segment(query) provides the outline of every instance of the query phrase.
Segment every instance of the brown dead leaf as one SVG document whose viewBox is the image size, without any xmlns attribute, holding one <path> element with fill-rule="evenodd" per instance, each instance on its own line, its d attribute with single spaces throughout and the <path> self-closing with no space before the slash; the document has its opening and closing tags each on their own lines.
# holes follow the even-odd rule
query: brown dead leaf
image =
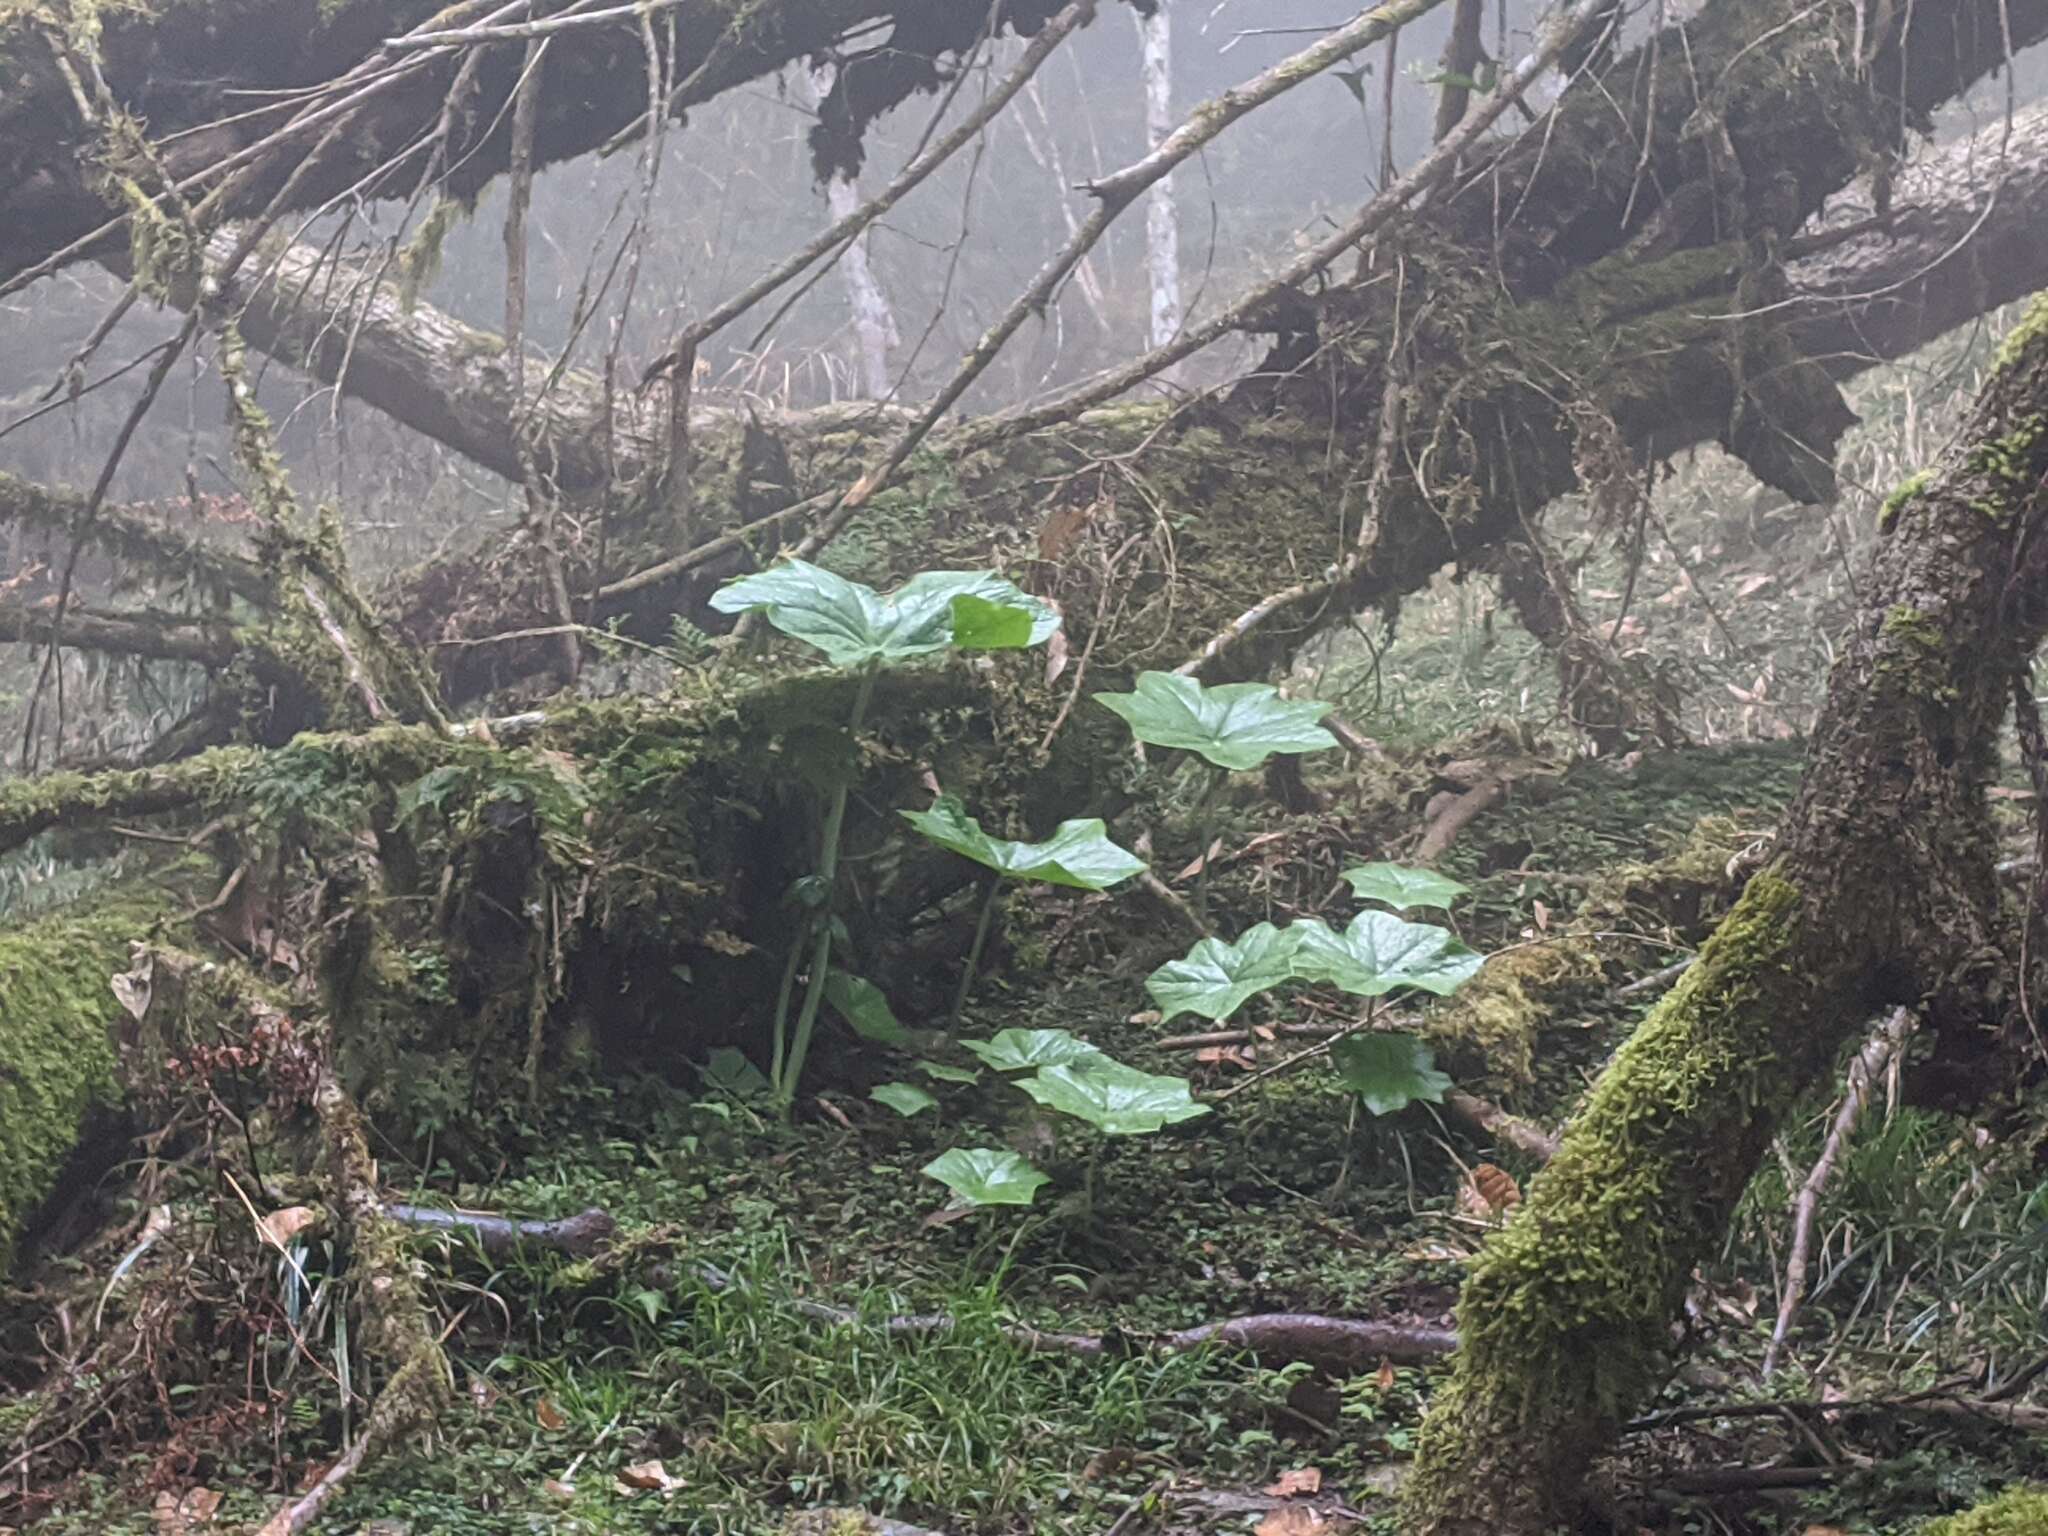
<svg viewBox="0 0 2048 1536">
<path fill-rule="evenodd" d="M 558 1432 L 567 1426 L 567 1418 L 557 1406 L 548 1398 L 544 1396 L 536 1400 L 535 1417 L 540 1427 L 550 1432 Z"/>
<path fill-rule="evenodd" d="M 1390 1359 L 1383 1358 L 1376 1374 L 1375 1383 L 1378 1390 L 1383 1394 L 1392 1390 L 1396 1380 L 1395 1369 Z"/>
<path fill-rule="evenodd" d="M 1546 904 L 1539 899 L 1532 900 L 1532 906 L 1538 930 L 1542 932 L 1547 932 L 1551 914 Z"/>
<path fill-rule="evenodd" d="M 1127 1024 L 1138 1026 L 1158 1025 L 1162 1020 L 1162 1013 L 1158 1010 L 1145 1010 L 1133 1014 L 1126 1019 Z"/>
<path fill-rule="evenodd" d="M 615 1485 L 618 1491 L 629 1496 L 642 1492 L 657 1492 L 669 1497 L 683 1486 L 683 1481 L 669 1473 L 662 1461 L 655 1458 L 627 1465 L 618 1472 Z"/>
<path fill-rule="evenodd" d="M 1046 646 L 1045 684 L 1049 686 L 1061 676 L 1067 668 L 1070 658 L 1069 648 L 1065 628 L 1054 631 Z"/>
<path fill-rule="evenodd" d="M 1223 840 L 1217 837 L 1204 852 L 1186 864 L 1175 876 L 1175 884 L 1184 882 L 1196 876 L 1222 853 Z"/>
<path fill-rule="evenodd" d="M 161 1490 L 153 1500 L 152 1515 L 161 1536 L 182 1536 L 198 1527 L 210 1525 L 223 1497 L 221 1493 L 202 1486 L 195 1486 L 181 1495 Z"/>
<path fill-rule="evenodd" d="M 573 1483 L 550 1477 L 542 1481 L 542 1490 L 550 1496 L 564 1503 L 573 1502 L 576 1496 L 576 1491 Z"/>
<path fill-rule="evenodd" d="M 1284 1471 L 1274 1482 L 1263 1490 L 1267 1495 L 1282 1498 L 1316 1494 L 1321 1490 L 1322 1474 L 1319 1468 L 1311 1466 Z"/>
<path fill-rule="evenodd" d="M 1802 1536 L 1849 1536 L 1843 1528 L 1831 1525 L 1815 1524 L 1810 1524 L 1802 1531 Z"/>
<path fill-rule="evenodd" d="M 1255 1527 L 1254 1536 L 1333 1536 L 1348 1528 L 1349 1522 L 1324 1514 L 1308 1504 L 1288 1504 L 1277 1507 Z"/>
<path fill-rule="evenodd" d="M 1245 1071 L 1255 1070 L 1256 1060 L 1244 1046 L 1208 1046 L 1196 1052 L 1196 1061 L 1209 1064 L 1227 1064 Z"/>
<path fill-rule="evenodd" d="M 485 1376 L 472 1372 L 469 1377 L 468 1384 L 469 1395 L 476 1410 L 481 1413 L 490 1411 L 504 1394 Z"/>
<path fill-rule="evenodd" d="M 1087 527 L 1101 503 L 1097 501 L 1083 504 L 1072 504 L 1056 509 L 1041 526 L 1038 537 L 1038 554 L 1042 560 L 1057 561 Z"/>
<path fill-rule="evenodd" d="M 1522 1187 L 1505 1167 L 1496 1167 L 1491 1163 L 1481 1163 L 1473 1172 L 1473 1189 L 1491 1210 L 1504 1214 L 1522 1203 Z"/>
<path fill-rule="evenodd" d="M 295 1206 L 278 1209 L 261 1218 L 257 1224 L 260 1235 L 264 1241 L 281 1251 L 288 1248 L 293 1238 L 319 1220 L 321 1214 L 313 1208 L 305 1206 Z"/>
</svg>

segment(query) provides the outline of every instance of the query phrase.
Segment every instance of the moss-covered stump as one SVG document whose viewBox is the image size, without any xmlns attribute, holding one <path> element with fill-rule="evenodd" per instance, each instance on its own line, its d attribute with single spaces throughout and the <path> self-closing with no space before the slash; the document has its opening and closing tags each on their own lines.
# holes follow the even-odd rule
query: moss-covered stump
<svg viewBox="0 0 2048 1536">
<path fill-rule="evenodd" d="M 115 1109 L 122 1100 L 114 1026 L 121 1011 L 109 979 L 127 968 L 130 941 L 144 937 L 150 924 L 139 912 L 127 911 L 89 917 L 52 919 L 0 933 L 0 1273 L 7 1267 L 16 1241 L 56 1184 L 95 1114 Z"/>
</svg>

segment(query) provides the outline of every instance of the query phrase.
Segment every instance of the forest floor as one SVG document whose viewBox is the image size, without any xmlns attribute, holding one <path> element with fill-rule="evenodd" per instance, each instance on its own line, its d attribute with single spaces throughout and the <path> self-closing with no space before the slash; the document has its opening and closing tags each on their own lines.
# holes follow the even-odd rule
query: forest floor
<svg viewBox="0 0 2048 1536">
<path fill-rule="evenodd" d="M 827 1044 L 816 1071 L 823 1101 L 787 1129 L 740 1101 L 654 1079 L 586 1084 L 488 1180 L 390 1163 L 385 1177 L 400 1198 L 542 1219 L 601 1207 L 620 1227 L 604 1263 L 534 1249 L 499 1263 L 456 1241 L 426 1247 L 459 1388 L 432 1437 L 371 1463 L 317 1530 L 339 1533 L 775 1532 L 791 1511 L 850 1505 L 948 1533 L 1391 1531 L 1391 1496 L 1434 1381 L 1431 1369 L 1380 1362 L 1349 1372 L 1261 1365 L 1225 1349 L 1156 1354 L 1145 1335 L 1245 1313 L 1293 1311 L 1430 1327 L 1449 1324 L 1462 1260 L 1496 1217 L 1472 1179 L 1488 1163 L 1521 1182 L 1533 1167 L 1417 1105 L 1381 1123 L 1355 1110 L 1315 1066 L 1258 1083 L 1213 1114 L 1153 1136 L 1060 1142 L 998 1083 L 924 1080 L 939 1108 L 905 1119 L 865 1095 L 909 1064 L 847 1040 Z M 1726 1254 L 1696 1285 L 1671 1425 L 1639 1424 L 1606 1474 L 1609 1494 L 1639 1530 L 1659 1532 L 1901 1532 L 2043 1462 L 2040 1439 L 1912 1397 L 1993 1358 L 2005 1372 L 2039 1350 L 2048 1188 L 2001 1128 L 1903 1104 L 1877 1112 L 1830 1188 L 1818 1285 L 1786 1368 L 1760 1389 L 1756 1366 L 1773 1320 L 1788 1192 L 1815 1158 L 1827 1106 L 1819 1103 L 1748 1198 Z M 1593 876 L 1679 850 L 1701 817 L 1764 830 L 1797 780 L 1797 744 L 1763 743 L 1659 755 L 1625 770 L 1588 762 L 1488 815 L 1442 862 L 1475 886 L 1460 927 L 1483 950 L 1528 933 L 1534 910 L 1563 926 Z M 342 1431 L 335 1385 L 308 1366 L 259 1463 L 213 1454 L 203 1434 L 102 1465 L 33 1528 L 57 1536 L 219 1529 L 274 1506 L 277 1480 L 317 1469 Z M 1050 986 L 983 988 L 962 1032 L 1065 1027 L 1138 1066 L 1227 1086 L 1244 1067 L 1159 1048 L 1137 970 L 1077 965 Z M 1547 1016 L 1531 1084 L 1478 1084 L 1538 1123 L 1554 1123 L 1655 996 L 1618 997 L 1607 980 Z M 953 1211 L 919 1167 L 947 1146 L 1027 1145 L 1055 1180 L 1032 1208 Z M 1110 1336 L 1098 1358 L 1029 1352 L 1002 1330 L 1013 1323 Z M 197 1480 L 224 1497 L 208 1524 L 187 1522 L 175 1493 Z M 956 1319 L 942 1335 L 890 1336 L 886 1317 L 939 1311 Z M 833 1327 L 802 1315 L 801 1300 L 850 1308 L 863 1322 Z M 1796 1405 L 1868 1400 L 1883 1406 L 1828 1412 Z M 1258 882 L 1239 870 L 1238 906 Z"/>
<path fill-rule="evenodd" d="M 1351 1370 L 1264 1365 L 1229 1349 L 1160 1354 L 1147 1336 L 1252 1312 L 1303 1312 L 1423 1328 L 1448 1326 L 1464 1260 L 1535 1166 L 1424 1103 L 1375 1120 L 1318 1063 L 1258 1081 L 1206 1116 L 1146 1137 L 1061 1139 L 995 1076 L 947 1082 L 849 1036 L 823 1039 L 795 1125 L 715 1090 L 687 1067 L 575 1083 L 486 1170 L 381 1146 L 391 1198 L 542 1220 L 602 1208 L 618 1227 L 598 1262 L 536 1247 L 496 1260 L 458 1239 L 421 1242 L 457 1390 L 432 1432 L 369 1463 L 315 1529 L 339 1536 L 496 1536 L 509 1532 L 775 1533 L 794 1512 L 849 1506 L 955 1536 L 1383 1532 L 1438 1367 L 1371 1360 Z M 1696 1278 L 1672 1381 L 1601 1474 L 1618 1529 L 1664 1536 L 1900 1536 L 2048 1463 L 2038 1383 L 2008 1424 L 1963 1401 L 2039 1358 L 2048 1290 L 2048 1201 L 2040 1105 L 1918 1103 L 1910 1069 L 1869 1113 L 1826 1193 L 1812 1293 L 1778 1374 L 1759 1379 L 1782 1281 L 1790 1196 L 1819 1154 L 1833 1094 L 1813 1101 L 1747 1195 L 1722 1256 Z M 1517 763 L 1509 793 L 1455 840 L 1436 867 L 1472 888 L 1456 909 L 1460 936 L 1488 953 L 1562 934 L 1617 881 L 1767 835 L 1799 779 L 1801 742 L 1830 659 L 1824 640 L 1850 597 L 1838 527 L 1731 517 L 1717 545 L 1650 548 L 1636 581 L 1610 560 L 1581 571 L 1581 597 L 1604 623 L 1626 589 L 1664 668 L 1676 668 L 1699 747 L 1615 763 L 1565 760 L 1545 657 L 1470 584 L 1409 603 L 1397 637 L 1333 646 L 1313 684 L 1394 749 L 1399 766 L 1318 783 L 1324 808 L 1304 817 L 1250 795 L 1226 811 L 1208 899 L 1234 918 L 1348 910 L 1335 872 L 1347 860 L 1396 856 L 1421 819 L 1429 774 L 1453 783 L 1459 760 Z M 98 1455 L 62 1490 L 38 1490 L 36 1531 L 61 1536 L 182 1536 L 263 1518 L 342 1443 L 346 1340 L 311 1339 L 285 1371 L 291 1411 L 255 1428 L 163 1410 L 186 1431 Z M 1224 1090 L 1250 1075 L 1231 1050 L 1168 1049 L 1144 991 L 1147 951 L 1066 898 L 1019 905 L 960 1032 L 1066 1028 L 1132 1065 Z M 1448 1047 L 1439 1065 L 1530 1122 L 1555 1127 L 1658 994 L 1627 983 L 1684 958 L 1714 912 L 1625 911 L 1626 939 L 1587 938 L 1599 966 L 1537 1001 L 1528 1075 Z M 921 1167 L 948 1147 L 1009 1144 L 1053 1176 L 1032 1207 L 956 1211 Z M 1105 1336 L 1094 1357 L 1026 1350 L 1013 1325 Z M 915 1082 L 939 1103 L 907 1119 L 867 1095 L 889 1078 Z M 892 1335 L 887 1318 L 939 1312 L 950 1331 Z M 1251 1043 L 1261 1068 L 1301 1042 Z M 859 1316 L 834 1326 L 804 1311 L 819 1302 Z"/>
</svg>

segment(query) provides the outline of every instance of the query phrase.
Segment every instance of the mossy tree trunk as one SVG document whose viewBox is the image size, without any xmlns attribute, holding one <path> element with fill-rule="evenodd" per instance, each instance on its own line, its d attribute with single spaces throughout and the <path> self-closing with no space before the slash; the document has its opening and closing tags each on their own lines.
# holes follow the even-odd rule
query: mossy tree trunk
<svg viewBox="0 0 2048 1536">
<path fill-rule="evenodd" d="M 1512 1223 L 1477 1259 L 1459 1303 L 1461 1345 L 1452 1378 L 1430 1411 L 1406 1502 L 1413 1536 L 1529 1536 L 1573 1523 L 1582 1478 L 1623 1417 L 1656 1385 L 1688 1276 L 1718 1245 L 1735 1204 L 1793 1105 L 1873 1010 L 1898 1003 L 1923 1009 L 1952 1039 L 1994 1025 L 2008 963 L 2001 949 L 1986 791 L 2007 706 L 2048 623 L 2048 563 L 2038 554 L 2048 525 L 2048 298 L 2010 340 L 1961 440 L 1896 510 L 1879 551 L 1864 613 L 1834 672 L 1800 792 L 1781 827 L 1773 860 L 1754 879 L 1687 975 L 1616 1056 Z"/>
</svg>

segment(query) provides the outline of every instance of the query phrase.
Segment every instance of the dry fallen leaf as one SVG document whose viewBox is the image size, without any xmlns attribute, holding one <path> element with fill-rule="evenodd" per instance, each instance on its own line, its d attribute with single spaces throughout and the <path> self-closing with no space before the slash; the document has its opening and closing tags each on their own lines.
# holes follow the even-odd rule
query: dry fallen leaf
<svg viewBox="0 0 2048 1536">
<path fill-rule="evenodd" d="M 1376 1387 L 1382 1394 L 1391 1391 L 1395 1384 L 1396 1374 L 1391 1360 L 1383 1358 L 1376 1374 Z"/>
<path fill-rule="evenodd" d="M 551 1432 L 559 1431 L 567 1426 L 567 1418 L 549 1398 L 543 1396 L 537 1400 L 535 1408 L 535 1418 L 540 1427 Z"/>
<path fill-rule="evenodd" d="M 1458 1188 L 1457 1203 L 1460 1213 L 1483 1221 L 1497 1222 L 1521 1202 L 1521 1192 L 1514 1178 L 1492 1163 L 1482 1163 L 1471 1169 Z"/>
<path fill-rule="evenodd" d="M 682 1480 L 671 1475 L 659 1459 L 650 1459 L 626 1465 L 618 1474 L 616 1480 L 617 1491 L 627 1495 L 650 1491 L 669 1496 L 683 1486 Z"/>
<path fill-rule="evenodd" d="M 572 1502 L 577 1495 L 573 1483 L 554 1478 L 546 1478 L 541 1485 L 544 1492 L 554 1498 L 563 1502 Z"/>
<path fill-rule="evenodd" d="M 1065 630 L 1062 628 L 1054 632 L 1047 643 L 1046 652 L 1045 683 L 1049 686 L 1063 674 L 1069 664 L 1069 648 Z"/>
<path fill-rule="evenodd" d="M 313 1208 L 305 1206 L 292 1206 L 273 1211 L 258 1222 L 259 1233 L 265 1242 L 280 1250 L 287 1249 L 293 1238 L 317 1221 L 320 1213 Z"/>
<path fill-rule="evenodd" d="M 1331 1536 L 1347 1527 L 1348 1523 L 1327 1515 L 1306 1504 L 1286 1504 L 1275 1509 L 1263 1519 L 1255 1529 L 1254 1536 Z"/>
<path fill-rule="evenodd" d="M 1550 918 L 1550 911 L 1545 903 L 1539 899 L 1532 901 L 1532 907 L 1539 931 L 1547 932 Z"/>
<path fill-rule="evenodd" d="M 1281 1473 L 1273 1484 L 1267 1486 L 1263 1491 L 1270 1496 L 1284 1498 L 1318 1493 L 1321 1489 L 1322 1475 L 1320 1469 L 1312 1466 L 1294 1469 Z"/>
<path fill-rule="evenodd" d="M 1256 1059 L 1243 1046 L 1215 1046 L 1202 1048 L 1196 1052 L 1196 1061 L 1208 1064 L 1228 1064 L 1247 1071 L 1255 1069 Z"/>
<path fill-rule="evenodd" d="M 1439 1240 L 1427 1239 L 1404 1250 L 1404 1257 L 1415 1262 L 1448 1262 L 1463 1261 L 1471 1256 L 1471 1250 Z"/>
</svg>

